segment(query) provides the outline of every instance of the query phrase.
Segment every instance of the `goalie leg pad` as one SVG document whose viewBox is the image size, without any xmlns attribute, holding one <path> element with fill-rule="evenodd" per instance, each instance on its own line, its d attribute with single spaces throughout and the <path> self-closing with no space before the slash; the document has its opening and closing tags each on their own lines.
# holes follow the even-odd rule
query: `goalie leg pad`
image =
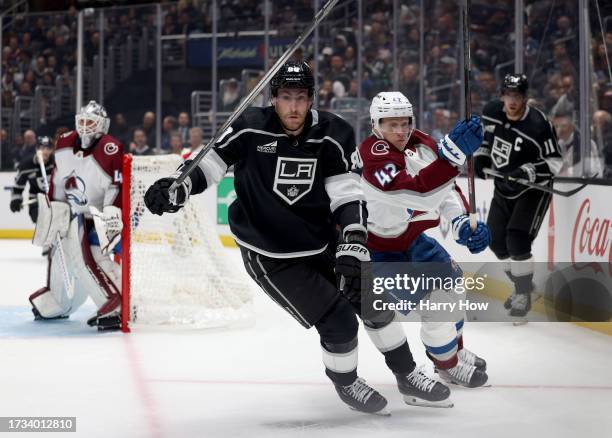
<svg viewBox="0 0 612 438">
<path fill-rule="evenodd" d="M 54 248 L 51 260 L 49 287 L 57 303 L 68 314 L 76 311 L 86 300 L 89 295 L 98 308 L 102 308 L 113 296 L 120 301 L 120 295 L 119 290 L 97 262 L 91 250 L 87 236 L 87 231 L 90 226 L 89 222 L 84 222 L 80 217 L 75 217 L 71 222 L 66 238 L 61 239 L 66 264 L 65 268 L 62 266 L 57 248 Z M 69 294 L 66 290 L 62 269 L 66 269 L 73 285 L 73 293 Z M 109 258 L 108 263 L 113 263 Z M 43 311 L 41 315 L 46 316 Z"/>
<path fill-rule="evenodd" d="M 32 294 L 29 298 L 29 300 L 33 307 L 33 311 L 36 319 L 58 319 L 67 317 L 71 307 L 66 307 L 66 302 L 60 303 L 56 298 L 55 294 L 47 287 L 43 287 Z"/>
<path fill-rule="evenodd" d="M 70 220 L 70 207 L 68 203 L 53 201 L 49 202 L 44 194 L 39 193 L 37 196 L 38 202 L 38 215 L 33 238 L 32 243 L 37 246 L 49 246 L 55 241 L 58 231 L 61 237 L 65 237 L 69 228 Z"/>
</svg>

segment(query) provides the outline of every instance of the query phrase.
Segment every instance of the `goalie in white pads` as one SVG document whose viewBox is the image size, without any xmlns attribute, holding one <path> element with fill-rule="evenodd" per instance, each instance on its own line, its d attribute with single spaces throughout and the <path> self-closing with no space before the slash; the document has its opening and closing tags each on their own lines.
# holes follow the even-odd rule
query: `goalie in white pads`
<svg viewBox="0 0 612 438">
<path fill-rule="evenodd" d="M 120 253 L 119 243 L 122 229 L 121 210 L 121 173 L 123 146 L 119 141 L 107 134 L 110 122 L 105 109 L 94 101 L 90 101 L 75 117 L 76 129 L 61 136 L 56 143 L 56 166 L 51 177 L 48 197 L 39 194 L 39 214 L 33 241 L 36 246 L 51 247 L 46 285 L 29 297 L 36 320 L 65 318 L 78 309 L 89 295 L 99 309 L 89 320 L 88 324 L 102 330 L 120 329 L 121 283 L 121 269 L 110 257 L 115 253 Z"/>
</svg>

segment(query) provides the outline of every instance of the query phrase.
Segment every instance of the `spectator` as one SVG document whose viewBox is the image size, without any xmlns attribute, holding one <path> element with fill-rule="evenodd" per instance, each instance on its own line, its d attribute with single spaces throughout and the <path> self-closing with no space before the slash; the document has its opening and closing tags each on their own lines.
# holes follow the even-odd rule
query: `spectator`
<svg viewBox="0 0 612 438">
<path fill-rule="evenodd" d="M 335 93 L 337 97 L 343 97 L 346 93 L 349 88 L 350 84 L 351 75 L 345 66 L 343 57 L 339 55 L 333 55 L 331 58 L 331 69 L 327 78 L 331 79 L 333 84 Z"/>
<path fill-rule="evenodd" d="M 443 108 L 439 108 L 434 111 L 433 129 L 431 131 L 431 135 L 437 143 L 439 141 L 450 131 L 452 121 L 451 120 L 451 112 L 448 110 Z"/>
<path fill-rule="evenodd" d="M 240 100 L 241 96 L 240 88 L 240 84 L 235 78 L 231 78 L 226 82 L 223 90 L 222 91 L 221 99 L 218 111 L 227 112 L 233 111 L 233 110 Z"/>
<path fill-rule="evenodd" d="M 481 71 L 478 77 L 478 90 L 482 101 L 487 102 L 491 101 L 496 97 L 498 93 L 496 81 L 493 72 L 489 71 Z"/>
<path fill-rule="evenodd" d="M 612 178 L 612 115 L 608 112 L 604 110 L 597 110 L 593 115 L 593 137 L 599 146 L 599 148 L 602 152 L 605 169 L 604 170 L 604 177 L 608 178 Z"/>
<path fill-rule="evenodd" d="M 142 124 L 140 128 L 145 132 L 148 142 L 152 147 L 156 147 L 157 144 L 156 139 L 156 131 L 155 127 L 156 123 L 156 118 L 155 113 L 151 111 L 147 111 L 143 116 Z"/>
<path fill-rule="evenodd" d="M 169 151 L 171 148 L 170 140 L 172 135 L 175 131 L 177 126 L 177 119 L 172 116 L 167 116 L 163 118 L 162 129 L 162 137 L 161 148 L 165 151 Z"/>
<path fill-rule="evenodd" d="M 121 144 L 127 145 L 129 141 L 129 128 L 125 117 L 122 112 L 115 114 L 113 123 L 111 123 L 110 129 L 111 135 L 117 139 L 123 143 Z"/>
<path fill-rule="evenodd" d="M 419 71 L 417 63 L 408 63 L 402 67 L 402 68 L 399 80 L 399 87 L 401 92 L 414 104 L 418 100 L 419 92 Z"/>
<path fill-rule="evenodd" d="M 319 92 L 318 106 L 323 109 L 329 109 L 331 105 L 331 101 L 334 97 L 333 84 L 330 79 L 325 79 L 319 89 L 318 94 Z"/>
<path fill-rule="evenodd" d="M 172 154 L 181 155 L 181 156 L 190 151 L 184 149 L 180 134 L 175 131 L 170 134 L 170 153 Z"/>
<path fill-rule="evenodd" d="M 144 130 L 141 128 L 136 128 L 133 132 L 133 140 L 129 148 L 130 152 L 134 155 L 139 156 L 145 156 L 154 155 L 153 149 L 148 145 L 147 141 L 147 137 Z"/>
<path fill-rule="evenodd" d="M 203 146 L 203 130 L 199 127 L 192 127 L 189 131 L 189 149 L 192 154 L 196 154 Z"/>
<path fill-rule="evenodd" d="M 186 146 L 188 143 L 189 136 L 190 120 L 189 116 L 187 112 L 181 112 L 178 116 L 178 126 L 177 130 L 181 137 L 184 146 Z"/>
<path fill-rule="evenodd" d="M 582 156 L 580 137 L 570 116 L 566 113 L 558 113 L 553 115 L 552 122 L 555 128 L 558 138 L 558 142 L 563 158 L 563 165 L 559 173 L 562 176 L 590 176 L 596 173 L 601 176 L 603 169 L 602 160 L 595 142 L 591 139 L 591 145 L 586 162 L 586 171 L 588 175 L 583 175 L 583 165 L 584 157 Z"/>
<path fill-rule="evenodd" d="M 17 133 L 13 142 L 13 146 L 10 149 L 10 156 L 13 162 L 14 169 L 16 168 L 21 159 L 24 142 L 24 136 L 19 133 L 18 135 Z"/>
<path fill-rule="evenodd" d="M 16 166 L 27 157 L 33 157 L 36 152 L 37 139 L 36 134 L 33 130 L 26 130 L 23 134 L 16 136 L 13 148 L 11 150 L 11 154 L 14 166 Z"/>
</svg>

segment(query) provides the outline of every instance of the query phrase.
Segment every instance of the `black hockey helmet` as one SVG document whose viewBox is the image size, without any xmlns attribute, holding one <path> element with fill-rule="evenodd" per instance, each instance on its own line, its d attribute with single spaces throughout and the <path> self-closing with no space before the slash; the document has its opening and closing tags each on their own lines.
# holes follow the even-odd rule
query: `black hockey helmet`
<svg viewBox="0 0 612 438">
<path fill-rule="evenodd" d="M 53 145 L 50 138 L 47 136 L 39 136 L 37 139 L 37 148 L 53 148 Z"/>
<path fill-rule="evenodd" d="M 287 61 L 280 69 L 271 80 L 270 84 L 272 96 L 277 96 L 279 88 L 302 88 L 307 89 L 309 97 L 314 95 L 314 77 L 308 64 L 303 61 Z"/>
<path fill-rule="evenodd" d="M 504 78 L 501 90 L 502 94 L 507 91 L 517 91 L 524 95 L 528 94 L 527 93 L 528 87 L 528 82 L 526 74 L 506 74 Z"/>
</svg>

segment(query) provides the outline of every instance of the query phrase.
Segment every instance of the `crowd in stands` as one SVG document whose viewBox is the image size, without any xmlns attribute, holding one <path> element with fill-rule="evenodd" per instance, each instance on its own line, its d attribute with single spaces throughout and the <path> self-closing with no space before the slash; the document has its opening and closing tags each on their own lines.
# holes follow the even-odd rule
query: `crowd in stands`
<svg viewBox="0 0 612 438">
<path fill-rule="evenodd" d="M 460 83 L 461 61 L 458 6 L 454 2 L 440 1 L 424 2 L 424 64 L 420 62 L 420 1 L 400 0 L 396 66 L 393 62 L 393 0 L 363 1 L 363 26 L 359 29 L 356 1 L 346 2 L 320 27 L 321 41 L 319 53 L 314 55 L 305 48 L 302 54 L 318 72 L 318 106 L 324 109 L 334 109 L 334 102 L 348 98 L 370 99 L 379 91 L 392 89 L 394 83 L 417 106 L 421 87 L 424 82 L 424 118 L 418 125 L 438 137 L 443 135 L 459 117 L 462 88 Z M 555 123 L 565 155 L 564 175 L 581 175 L 582 159 L 579 146 L 579 94 L 578 3 L 573 0 L 525 0 L 524 65 L 530 84 L 530 103 L 543 111 Z M 76 10 L 70 9 L 64 14 L 20 18 L 3 37 L 2 105 L 8 108 L 16 95 L 31 95 L 36 85 L 53 83 L 58 74 L 69 82 L 75 62 Z M 487 102 L 499 95 L 500 79 L 514 68 L 514 0 L 474 0 L 471 17 L 472 89 L 471 99 L 473 111 L 479 114 Z M 591 17 L 593 76 L 590 121 L 593 144 L 587 157 L 592 174 L 599 170 L 608 177 L 612 171 L 612 83 L 607 56 L 612 55 L 612 28 L 600 29 L 597 16 L 593 11 Z M 162 35 L 210 32 L 212 28 L 211 2 L 207 0 L 182 0 L 175 3 L 162 3 Z M 253 0 L 218 0 L 219 32 L 232 32 L 264 29 L 264 2 Z M 270 27 L 281 35 L 293 35 L 313 18 L 312 0 L 279 0 L 270 2 L 272 9 Z M 106 25 L 114 31 L 105 33 L 107 38 L 119 39 L 141 33 L 145 27 L 155 28 L 154 8 L 126 8 L 109 15 Z M 172 150 L 171 139 L 175 131 L 180 134 L 182 147 L 188 142 L 188 123 L 181 123 L 181 117 L 167 116 L 163 123 L 162 151 Z M 228 84 L 219 95 L 218 111 L 231 111 L 240 99 L 237 80 L 222 77 Z M 136 140 L 121 114 L 116 114 L 111 127 L 126 144 L 138 144 L 137 150 L 144 150 L 140 132 Z M 155 145 L 155 117 L 151 112 L 143 116 L 142 128 L 148 145 Z M 95 53 L 100 38 L 92 21 L 86 28 L 86 53 Z M 361 78 L 357 74 L 359 30 L 363 34 Z M 612 16 L 612 6 L 601 4 L 602 17 Z M 183 121 L 190 115 L 183 113 Z"/>
</svg>

